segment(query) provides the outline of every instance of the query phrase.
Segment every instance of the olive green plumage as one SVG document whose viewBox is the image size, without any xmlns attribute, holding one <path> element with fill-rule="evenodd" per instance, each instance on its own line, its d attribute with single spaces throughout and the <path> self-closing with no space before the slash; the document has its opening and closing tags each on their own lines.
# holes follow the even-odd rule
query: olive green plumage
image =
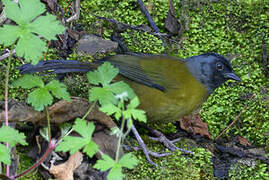
<svg viewBox="0 0 269 180">
<path fill-rule="evenodd" d="M 240 80 L 234 73 L 228 61 L 222 56 L 216 53 L 208 53 L 191 57 L 184 60 L 170 56 L 160 55 L 147 55 L 143 56 L 139 55 L 117 55 L 110 57 L 91 63 L 84 63 L 77 61 L 59 60 L 43 61 L 34 66 L 29 64 L 21 66 L 20 69 L 22 73 L 31 73 L 50 70 L 54 73 L 79 72 L 86 72 L 95 69 L 101 63 L 108 61 L 116 67 L 119 68 L 120 74 L 117 78 L 126 82 L 132 87 L 139 98 L 141 103 L 140 108 L 147 112 L 148 120 L 151 123 L 163 123 L 172 122 L 178 120 L 182 117 L 191 113 L 201 105 L 215 89 L 229 79 L 240 81 Z"/>
</svg>

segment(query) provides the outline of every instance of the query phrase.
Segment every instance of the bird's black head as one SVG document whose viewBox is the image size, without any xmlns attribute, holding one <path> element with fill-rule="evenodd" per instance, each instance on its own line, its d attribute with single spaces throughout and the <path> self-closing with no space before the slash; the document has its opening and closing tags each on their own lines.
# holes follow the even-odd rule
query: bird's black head
<svg viewBox="0 0 269 180">
<path fill-rule="evenodd" d="M 211 93 L 218 87 L 225 82 L 230 79 L 235 80 L 240 82 L 240 77 L 236 76 L 229 62 L 222 56 L 216 53 L 208 53 L 196 56 L 195 56 L 188 58 L 186 63 L 188 68 L 190 71 L 199 82 L 203 84 L 208 88 L 209 92 L 210 93 Z"/>
</svg>

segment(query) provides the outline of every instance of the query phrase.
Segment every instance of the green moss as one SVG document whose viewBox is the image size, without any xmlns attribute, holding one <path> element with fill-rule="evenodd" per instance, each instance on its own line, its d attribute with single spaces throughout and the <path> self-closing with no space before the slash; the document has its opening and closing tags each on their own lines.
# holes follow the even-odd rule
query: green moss
<svg viewBox="0 0 269 180">
<path fill-rule="evenodd" d="M 148 53 L 156 54 L 160 54 L 164 51 L 164 47 L 162 41 L 153 35 L 143 32 L 127 30 L 127 31 L 121 34 L 124 39 L 124 44 L 128 47 L 131 52 Z"/>
<path fill-rule="evenodd" d="M 24 153 L 20 152 L 18 152 L 18 154 L 20 158 L 20 162 L 18 167 L 18 171 L 19 173 L 24 171 L 33 165 L 35 162 Z M 19 179 L 22 180 L 30 180 L 28 179 L 35 180 L 41 180 L 43 179 L 39 173 L 38 174 L 37 170 L 35 170 L 31 172 L 24 176 Z"/>
<path fill-rule="evenodd" d="M 265 75 L 264 69 L 269 67 L 264 67 L 262 57 L 262 39 L 267 43 L 267 51 L 269 53 L 268 2 L 260 0 L 248 0 L 228 1 L 224 0 L 213 2 L 209 0 L 205 1 L 200 0 L 196 1 L 188 1 L 187 4 L 180 3 L 175 5 L 177 15 L 182 21 L 190 25 L 185 27 L 185 31 L 181 37 L 182 42 L 173 44 L 171 52 L 174 55 L 180 57 L 187 57 L 207 52 L 217 52 L 224 55 L 229 54 L 237 54 L 237 56 L 232 62 L 235 72 L 242 78 L 242 83 L 238 84 L 229 82 L 217 89 L 215 93 L 203 104 L 203 108 L 200 113 L 203 119 L 208 124 L 210 132 L 214 138 L 216 136 L 231 122 L 232 122 L 245 105 L 248 104 L 235 125 L 227 131 L 226 136 L 237 134 L 248 139 L 253 145 L 266 146 L 268 152 L 268 135 L 265 134 L 269 132 L 268 92 L 269 80 Z M 165 158 L 153 159 L 161 167 L 166 167 L 164 168 L 155 169 L 150 166 L 141 152 L 137 153 L 140 163 L 136 170 L 128 171 L 128 179 L 167 179 L 177 177 L 182 177 L 180 179 L 213 179 L 212 166 L 209 161 L 210 157 L 204 149 L 197 149 L 195 157 L 181 156 L 179 152 Z M 128 1 L 108 0 L 105 4 L 103 0 L 81 1 L 81 17 L 78 21 L 86 26 L 86 30 L 93 33 L 99 34 L 105 38 L 109 38 L 113 30 L 113 26 L 109 23 L 97 19 L 89 13 L 115 19 L 121 22 L 133 25 L 144 24 L 148 23 L 144 16 L 141 12 L 135 0 Z M 125 42 L 131 50 L 136 52 L 155 53 L 163 52 L 163 48 L 160 40 L 153 36 L 146 33 L 128 31 L 123 34 Z M 164 20 L 166 16 L 168 8 L 168 0 L 156 1 L 152 0 L 144 1 L 151 14 L 161 31 L 165 33 L 164 26 Z M 252 168 L 248 166 L 246 171 L 242 172 L 242 179 L 248 178 L 252 175 L 258 179 L 264 177 L 268 177 L 265 166 L 261 164 Z M 25 96 L 20 89 L 10 89 L 10 96 L 16 98 Z M 11 82 L 18 77 L 18 73 L 14 68 L 18 66 L 17 62 L 12 65 L 12 72 Z M 0 97 L 2 99 L 4 78 L 1 70 L 0 79 Z M 88 61 L 91 58 L 85 59 L 74 54 L 68 58 Z M 73 89 L 73 94 L 81 94 L 81 88 L 83 93 L 87 93 L 87 89 L 81 87 L 79 91 Z M 161 149 L 153 142 L 149 148 L 158 152 Z M 248 98 L 254 93 L 255 97 L 251 102 Z M 231 178 L 237 177 L 236 174 L 231 172 Z M 81 82 L 82 78 L 78 77 L 75 82 Z M 84 86 L 80 83 L 75 87 Z M 174 130 L 171 126 L 168 129 Z M 6 61 L 1 61 L 4 65 Z"/>
<path fill-rule="evenodd" d="M 239 163 L 236 164 L 232 167 L 231 167 L 229 175 L 229 179 L 234 180 L 242 180 L 246 179 L 251 180 L 264 180 L 269 179 L 269 176 L 268 169 L 267 165 L 262 163 L 258 162 L 258 164 L 253 166 L 248 167 L 247 165 L 243 165 Z"/>
<path fill-rule="evenodd" d="M 218 89 L 214 93 L 203 106 L 201 113 L 203 120 L 207 122 L 210 132 L 213 137 L 217 136 L 238 114 L 247 103 L 249 104 L 240 117 L 240 120 L 228 131 L 226 135 L 234 134 L 242 136 L 246 138 L 253 144 L 261 146 L 265 145 L 269 140 L 265 134 L 269 131 L 269 122 L 265 120 L 269 119 L 268 104 L 268 96 L 267 96 L 269 80 L 265 77 L 262 56 L 262 50 L 261 46 L 263 38 L 268 43 L 269 30 L 268 29 L 269 24 L 267 20 L 268 14 L 266 14 L 269 5 L 263 1 L 228 1 L 222 0 L 217 2 L 205 1 L 189 1 L 184 4 L 175 4 L 176 10 L 180 6 L 176 14 L 182 22 L 190 21 L 181 39 L 185 39 L 180 44 L 172 44 L 172 54 L 179 57 L 187 57 L 207 52 L 217 52 L 224 55 L 229 54 L 237 54 L 236 58 L 232 60 L 232 64 L 236 73 L 241 77 L 242 81 L 241 85 L 234 83 L 227 83 Z M 99 0 L 93 1 L 84 1 L 82 4 L 82 17 L 81 22 L 88 25 L 89 30 L 96 20 L 89 12 L 102 16 L 115 19 L 121 22 L 135 25 L 144 23 L 147 24 L 145 17 L 141 13 L 138 6 L 135 1 L 123 1 L 111 0 L 104 4 Z M 155 37 L 144 32 L 139 32 L 129 30 L 122 34 L 125 43 L 132 52 L 154 53 L 160 53 L 164 51 L 161 41 Z M 164 21 L 168 8 L 168 1 L 145 1 L 146 5 L 158 26 L 164 32 Z M 104 37 L 110 37 L 113 27 L 109 23 L 98 21 Z M 242 97 L 249 97 L 252 94 L 256 95 L 253 101 Z M 182 18 L 182 14 L 186 15 L 185 19 Z M 268 53 L 269 51 L 269 46 L 267 45 Z"/>
<path fill-rule="evenodd" d="M 159 158 L 154 158 L 153 160 L 158 166 L 158 168 L 155 168 L 146 161 L 142 152 L 136 152 L 136 156 L 138 156 L 139 161 L 139 165 L 134 170 L 130 171 L 126 171 L 126 179 L 174 179 L 186 179 L 190 180 L 195 179 L 195 180 L 202 179 L 214 179 L 213 175 L 211 159 L 211 154 L 202 148 L 195 148 L 191 149 L 194 153 L 194 156 L 184 156 L 178 151 L 174 152 L 173 155 L 165 157 Z M 163 148 L 156 146 L 154 143 L 154 146 L 150 146 L 149 148 L 154 151 L 160 152 Z M 186 144 L 185 147 L 186 149 Z"/>
<path fill-rule="evenodd" d="M 0 65 L 1 69 L 0 74 L 0 100 L 4 100 L 5 86 L 6 77 L 5 76 L 6 71 L 5 67 L 7 66 L 8 59 L 7 59 L 0 61 Z M 17 60 L 11 59 L 12 63 L 11 64 L 10 71 L 9 82 L 10 84 L 15 81 L 18 77 L 20 77 L 19 71 L 16 69 L 22 64 Z M 9 87 L 9 98 L 15 99 L 17 100 L 21 99 L 25 99 L 26 95 L 25 90 L 23 90 L 20 88 L 13 88 Z"/>
<path fill-rule="evenodd" d="M 241 135 L 249 140 L 256 145 L 265 145 L 269 138 L 264 134 L 269 131 L 269 124 L 266 120 L 269 118 L 268 105 L 268 100 L 266 100 L 266 90 L 268 93 L 268 86 L 269 82 L 263 72 L 263 68 L 261 56 L 262 52 L 261 43 L 263 38 L 268 39 L 269 32 L 265 25 L 269 23 L 263 18 L 266 14 L 266 4 L 252 4 L 250 8 L 248 4 L 231 2 L 228 6 L 227 17 L 225 14 L 225 6 L 223 6 L 224 1 L 217 3 L 213 4 L 213 12 L 206 9 L 200 13 L 192 12 L 192 22 L 189 31 L 184 34 L 187 40 L 183 42 L 186 52 L 178 52 L 182 56 L 188 56 L 210 51 L 217 52 L 224 55 L 229 53 L 238 54 L 238 57 L 231 62 L 235 71 L 243 81 L 240 85 L 233 84 L 227 87 L 227 83 L 217 90 L 208 100 L 203 106 L 201 113 L 202 116 L 209 126 L 210 131 L 213 136 L 218 135 L 236 116 L 242 109 L 247 102 L 249 104 L 240 117 L 240 121 L 228 131 L 228 133 Z M 241 98 L 255 93 L 255 98 L 252 102 L 247 98 Z"/>
<path fill-rule="evenodd" d="M 225 136 L 234 135 L 240 135 L 248 139 L 252 144 L 260 146 L 268 145 L 269 140 L 266 134 L 269 130 L 268 117 L 269 119 L 268 104 L 268 88 L 269 80 L 265 77 L 262 56 L 262 38 L 267 44 L 267 52 L 269 52 L 268 38 L 269 32 L 268 13 L 269 4 L 264 1 L 247 1 L 243 0 L 237 1 L 228 1 L 222 0 L 217 2 L 213 2 L 209 1 L 189 1 L 175 5 L 177 17 L 185 24 L 185 31 L 181 37 L 182 43 L 172 45 L 172 54 L 179 57 L 187 57 L 207 52 L 216 52 L 224 55 L 229 54 L 237 54 L 236 58 L 231 61 L 232 65 L 236 73 L 242 79 L 242 83 L 238 84 L 229 82 L 218 88 L 203 106 L 200 113 L 204 121 L 206 121 L 209 127 L 210 133 L 215 137 L 232 122 L 247 103 L 249 105 L 244 110 L 236 124 L 228 130 Z M 134 25 L 143 24 L 147 24 L 145 17 L 141 13 L 135 1 L 127 1 L 108 0 L 105 5 L 101 0 L 95 0 L 82 2 L 82 19 L 79 21 L 89 25 L 87 30 L 94 31 L 90 28 L 94 26 L 103 31 L 102 36 L 107 38 L 111 35 L 113 27 L 111 24 L 97 20 L 93 16 L 89 15 L 89 12 L 102 16 L 115 19 L 121 22 Z M 156 39 L 145 33 L 129 31 L 123 34 L 126 43 L 131 50 L 136 52 L 155 53 L 163 52 L 160 41 L 152 46 L 152 44 Z M 164 20 L 166 16 L 168 8 L 168 1 L 144 1 L 151 14 L 161 31 L 164 32 Z M 147 177 L 155 173 L 155 177 L 161 173 L 157 170 L 153 170 L 145 161 L 141 160 L 142 161 L 137 171 L 131 174 L 139 174 L 136 176 Z M 254 94 L 255 98 L 251 101 L 248 99 Z M 169 176 L 162 176 L 166 178 Z"/>
</svg>

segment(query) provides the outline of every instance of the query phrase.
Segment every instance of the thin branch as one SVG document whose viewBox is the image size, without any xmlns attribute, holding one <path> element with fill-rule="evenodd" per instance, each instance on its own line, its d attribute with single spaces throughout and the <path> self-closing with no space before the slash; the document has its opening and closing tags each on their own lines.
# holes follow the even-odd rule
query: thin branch
<svg viewBox="0 0 269 180">
<path fill-rule="evenodd" d="M 242 109 L 240 112 L 235 118 L 232 123 L 227 126 L 214 140 L 216 140 L 220 137 L 225 133 L 226 133 L 226 131 L 232 127 L 235 122 L 237 122 L 239 119 L 244 110 L 247 108 L 248 104 L 248 102 Z M 249 99 L 250 102 L 255 96 L 255 94 L 253 94 Z"/>
</svg>

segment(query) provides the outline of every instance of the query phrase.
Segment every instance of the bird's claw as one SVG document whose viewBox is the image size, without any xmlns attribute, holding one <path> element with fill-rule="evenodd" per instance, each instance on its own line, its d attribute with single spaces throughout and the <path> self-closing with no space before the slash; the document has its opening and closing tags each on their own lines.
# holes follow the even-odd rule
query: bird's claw
<svg viewBox="0 0 269 180">
<path fill-rule="evenodd" d="M 193 154 L 193 152 L 183 149 L 177 147 L 174 143 L 174 142 L 178 141 L 178 139 L 174 140 L 169 140 L 164 134 L 159 131 L 154 129 L 150 129 L 151 133 L 152 133 L 156 136 L 158 137 L 150 137 L 151 140 L 157 141 L 163 143 L 165 147 L 169 149 L 169 150 L 173 152 L 177 150 L 178 150 L 185 154 Z"/>
</svg>

